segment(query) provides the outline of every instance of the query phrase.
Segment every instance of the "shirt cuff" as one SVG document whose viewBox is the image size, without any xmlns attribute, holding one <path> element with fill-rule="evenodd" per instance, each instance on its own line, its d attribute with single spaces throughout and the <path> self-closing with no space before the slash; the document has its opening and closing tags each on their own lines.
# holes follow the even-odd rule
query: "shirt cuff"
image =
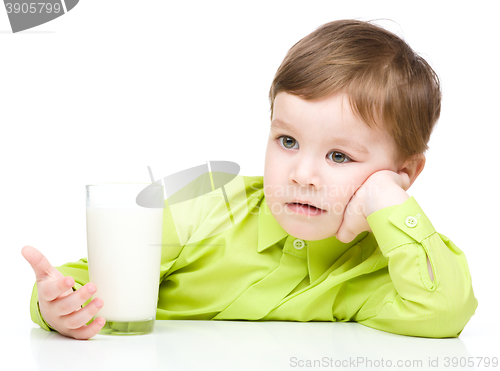
<svg viewBox="0 0 500 371">
<path fill-rule="evenodd" d="M 373 232 L 382 253 L 385 255 L 392 250 L 402 245 L 416 242 L 420 243 L 425 239 L 436 232 L 433 226 L 416 201 L 413 196 L 411 197 L 402 204 L 385 208 L 368 215 L 367 220 Z"/>
<path fill-rule="evenodd" d="M 32 321 L 37 324 L 42 328 L 47 331 L 55 330 L 53 328 L 48 325 L 48 324 L 43 318 L 40 312 L 38 300 L 37 286 L 36 282 L 33 287 L 30 306 L 30 313 Z"/>
</svg>

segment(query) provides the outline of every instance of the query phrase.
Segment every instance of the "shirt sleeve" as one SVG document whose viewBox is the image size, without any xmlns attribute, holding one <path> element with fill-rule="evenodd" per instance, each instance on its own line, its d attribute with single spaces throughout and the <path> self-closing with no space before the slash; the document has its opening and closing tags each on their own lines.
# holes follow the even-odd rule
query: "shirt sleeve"
<svg viewBox="0 0 500 371">
<path fill-rule="evenodd" d="M 473 292 L 470 274 L 465 256 L 462 251 L 445 236 L 436 232 L 429 220 L 412 196 L 402 204 L 382 209 L 370 215 L 367 219 L 377 241 L 381 252 L 388 261 L 390 280 L 374 290 L 356 314 L 354 320 L 366 326 L 394 333 L 416 336 L 441 338 L 458 336 L 474 313 L 478 304 Z M 431 262 L 434 280 L 429 277 L 427 256 Z"/>
</svg>

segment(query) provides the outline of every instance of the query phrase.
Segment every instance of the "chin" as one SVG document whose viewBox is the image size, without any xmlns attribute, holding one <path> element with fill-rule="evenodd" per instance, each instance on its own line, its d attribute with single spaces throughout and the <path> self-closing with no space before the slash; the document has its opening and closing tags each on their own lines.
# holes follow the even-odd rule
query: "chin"
<svg viewBox="0 0 500 371">
<path fill-rule="evenodd" d="M 311 241 L 321 240 L 335 236 L 336 232 L 331 230 L 327 231 L 316 228 L 309 228 L 302 226 L 290 226 L 282 228 L 292 236 L 299 239 Z"/>
</svg>

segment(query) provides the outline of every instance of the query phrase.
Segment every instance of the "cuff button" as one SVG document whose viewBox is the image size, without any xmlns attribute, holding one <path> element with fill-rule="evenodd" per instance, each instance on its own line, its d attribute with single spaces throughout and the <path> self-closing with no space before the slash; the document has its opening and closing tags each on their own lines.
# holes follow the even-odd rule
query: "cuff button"
<svg viewBox="0 0 500 371">
<path fill-rule="evenodd" d="M 416 218 L 412 216 L 408 216 L 405 220 L 405 223 L 407 227 L 412 228 L 416 227 L 418 223 L 417 219 Z"/>
</svg>

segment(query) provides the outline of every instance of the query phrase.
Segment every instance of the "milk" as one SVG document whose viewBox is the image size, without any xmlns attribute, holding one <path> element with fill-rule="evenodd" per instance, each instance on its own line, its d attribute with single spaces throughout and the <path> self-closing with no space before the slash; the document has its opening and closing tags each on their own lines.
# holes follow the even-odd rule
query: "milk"
<svg viewBox="0 0 500 371">
<path fill-rule="evenodd" d="M 87 207 L 87 234 L 89 273 L 90 279 L 98 288 L 92 298 L 102 298 L 104 305 L 95 316 L 102 316 L 108 321 L 140 321 L 155 318 L 158 297 L 161 257 L 162 221 L 163 209 L 157 208 L 121 208 Z"/>
</svg>

